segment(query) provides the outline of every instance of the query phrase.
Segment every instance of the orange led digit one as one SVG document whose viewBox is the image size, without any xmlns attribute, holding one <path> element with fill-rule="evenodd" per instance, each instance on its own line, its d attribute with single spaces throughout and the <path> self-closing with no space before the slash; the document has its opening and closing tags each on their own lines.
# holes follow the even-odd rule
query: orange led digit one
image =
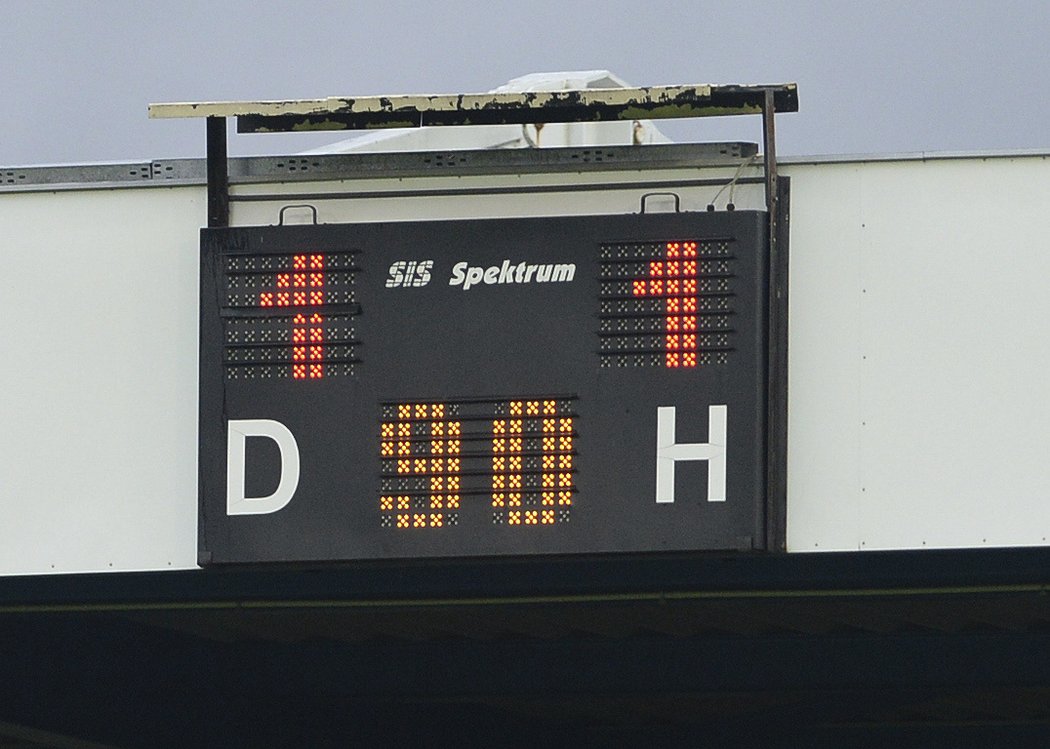
<svg viewBox="0 0 1050 749">
<path fill-rule="evenodd" d="M 324 277 L 325 256 L 321 254 L 309 255 L 296 254 L 292 256 L 292 272 L 280 271 L 273 275 L 273 290 L 260 291 L 258 298 L 258 307 L 287 307 L 298 308 L 323 306 L 325 302 Z M 292 378 L 298 380 L 324 378 L 324 347 L 323 316 L 315 311 L 308 317 L 300 310 L 292 316 L 291 341 L 293 345 L 290 371 Z M 298 345 L 309 342 L 309 347 Z M 308 267 L 314 272 L 306 273 Z"/>
<path fill-rule="evenodd" d="M 664 319 L 663 329 L 669 332 L 696 331 L 696 313 L 698 305 L 697 256 L 697 242 L 666 242 L 660 259 L 648 262 L 648 278 L 637 278 L 630 281 L 630 292 L 633 297 L 652 297 L 663 299 Z M 695 368 L 698 360 L 696 352 L 696 336 L 666 335 L 663 340 L 664 364 L 667 369 Z"/>
</svg>

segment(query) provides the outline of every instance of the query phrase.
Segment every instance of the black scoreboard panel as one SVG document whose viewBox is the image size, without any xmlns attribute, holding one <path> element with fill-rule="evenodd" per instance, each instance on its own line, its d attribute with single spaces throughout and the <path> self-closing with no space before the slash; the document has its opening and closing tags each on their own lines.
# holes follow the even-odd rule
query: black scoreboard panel
<svg viewBox="0 0 1050 749">
<path fill-rule="evenodd" d="M 202 562 L 302 561 L 507 555 L 616 553 L 759 548 L 765 543 L 767 318 L 766 213 L 721 212 L 215 229 L 202 230 L 200 402 L 200 547 Z"/>
</svg>

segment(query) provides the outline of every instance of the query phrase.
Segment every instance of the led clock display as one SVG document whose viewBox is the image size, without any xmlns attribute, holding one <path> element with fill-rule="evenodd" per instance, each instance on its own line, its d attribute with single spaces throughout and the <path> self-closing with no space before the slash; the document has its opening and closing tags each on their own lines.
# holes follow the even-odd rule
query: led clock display
<svg viewBox="0 0 1050 749">
<path fill-rule="evenodd" d="M 401 529 L 442 528 L 458 525 L 460 512 L 491 510 L 492 523 L 526 528 L 568 522 L 575 490 L 574 459 L 577 438 L 573 399 L 548 396 L 519 400 L 384 404 L 380 436 L 381 479 L 380 486 L 381 526 Z"/>
<path fill-rule="evenodd" d="M 767 337 L 766 214 L 739 212 L 231 228 L 202 230 L 200 418 L 200 548 L 202 563 L 312 561 L 546 554 L 593 554 L 762 548 L 765 542 Z"/>
</svg>

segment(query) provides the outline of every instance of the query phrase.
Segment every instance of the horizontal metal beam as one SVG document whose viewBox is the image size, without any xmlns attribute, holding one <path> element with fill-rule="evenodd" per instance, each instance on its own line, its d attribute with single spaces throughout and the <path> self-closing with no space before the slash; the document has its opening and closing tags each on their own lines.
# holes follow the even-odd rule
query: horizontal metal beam
<svg viewBox="0 0 1050 749">
<path fill-rule="evenodd" d="M 776 112 L 798 111 L 797 86 L 790 83 L 770 85 L 693 85 L 634 88 L 565 90 L 561 91 L 438 95 L 345 97 L 305 100 L 150 104 L 149 113 L 152 118 L 238 117 L 238 132 L 274 132 L 400 128 L 443 125 L 525 124 L 679 118 L 761 113 L 767 91 L 772 91 Z"/>
<path fill-rule="evenodd" d="M 228 158 L 230 183 L 237 185 L 353 179 L 504 175 L 557 173 L 569 170 L 575 173 L 632 170 L 694 170 L 700 167 L 736 167 L 759 152 L 757 144 L 742 142 L 680 143 L 637 146 L 602 146 L 526 149 L 500 149 L 284 155 Z M 158 159 L 151 162 L 21 167 L 0 171 L 0 193 L 197 185 L 206 184 L 206 161 L 199 159 Z"/>
<path fill-rule="evenodd" d="M 738 166 L 739 160 L 757 154 L 757 145 L 743 143 L 677 144 L 498 150 L 321 154 L 229 158 L 231 184 L 254 184 L 354 178 L 422 177 L 452 175 L 490 175 L 551 172 L 568 167 L 575 171 L 611 171 L 642 168 L 664 170 L 716 166 Z M 178 158 L 139 162 L 0 168 L 0 193 L 43 192 L 96 189 L 169 187 L 206 184 L 205 160 L 201 158 Z M 828 165 L 926 161 L 1050 159 L 1049 149 L 1002 150 L 845 155 L 777 156 L 778 167 L 820 167 Z"/>
<path fill-rule="evenodd" d="M 618 600 L 784 599 L 789 598 L 873 600 L 889 597 L 958 600 L 973 596 L 1005 595 L 1020 598 L 1017 604 L 1046 612 L 1050 585 L 1050 547 L 923 550 L 765 554 L 619 554 L 528 559 L 527 565 L 517 559 L 412 560 L 311 567 L 251 566 L 202 571 L 0 576 L 0 614 L 52 609 L 83 610 L 183 607 L 243 607 L 247 601 L 259 606 L 303 606 L 311 602 L 365 607 L 392 600 L 451 606 L 522 603 L 541 598 L 552 602 Z"/>
<path fill-rule="evenodd" d="M 394 198 L 468 197 L 508 195 L 564 194 L 582 192 L 659 190 L 712 187 L 724 187 L 731 178 L 727 176 L 722 178 L 692 179 L 675 178 L 671 179 L 621 182 L 579 182 L 556 184 L 518 184 L 512 185 L 406 189 L 363 191 L 326 191 L 291 193 L 235 193 L 230 195 L 230 202 L 319 202 L 335 200 L 378 200 Z M 737 177 L 736 186 L 765 184 L 765 177 Z"/>
</svg>

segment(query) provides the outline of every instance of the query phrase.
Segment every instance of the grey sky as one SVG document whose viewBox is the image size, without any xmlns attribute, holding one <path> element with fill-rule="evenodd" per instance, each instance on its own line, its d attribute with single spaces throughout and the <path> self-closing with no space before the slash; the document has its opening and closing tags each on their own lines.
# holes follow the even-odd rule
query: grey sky
<svg viewBox="0 0 1050 749">
<path fill-rule="evenodd" d="M 0 164 L 10 165 L 203 156 L 203 122 L 147 120 L 149 102 L 224 99 L 307 98 L 335 95 L 484 91 L 529 72 L 606 68 L 635 84 L 798 82 L 801 112 L 778 118 L 780 153 L 803 154 L 1050 148 L 1050 72 L 1046 41 L 1050 34 L 1050 2 L 847 2 L 810 0 L 793 2 L 667 0 L 591 2 L 524 0 L 517 2 L 364 2 L 203 0 L 82 0 L 1 0 L 0 45 L 5 63 L 0 68 Z M 730 118 L 719 121 L 691 121 L 664 128 L 678 140 L 759 139 L 757 118 Z M 288 152 L 321 145 L 333 136 L 242 135 L 231 139 L 232 154 Z"/>
</svg>

